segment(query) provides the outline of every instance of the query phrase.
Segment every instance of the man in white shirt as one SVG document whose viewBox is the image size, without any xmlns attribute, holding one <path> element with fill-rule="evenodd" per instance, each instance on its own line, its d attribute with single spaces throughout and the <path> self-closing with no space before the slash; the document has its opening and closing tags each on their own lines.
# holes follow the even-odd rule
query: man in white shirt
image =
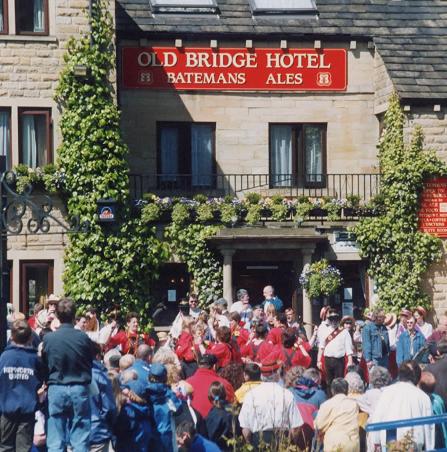
<svg viewBox="0 0 447 452">
<path fill-rule="evenodd" d="M 292 442 L 296 442 L 300 432 L 300 428 L 303 424 L 303 420 L 295 402 L 292 393 L 278 384 L 279 377 L 279 363 L 273 363 L 269 364 L 263 364 L 261 368 L 262 380 L 263 382 L 247 393 L 244 399 L 239 416 L 239 422 L 242 429 L 243 435 L 247 442 L 253 445 L 256 451 L 260 443 L 271 444 L 277 444 L 284 435 L 289 436 Z"/>
<path fill-rule="evenodd" d="M 326 382 L 329 389 L 333 379 L 338 378 L 343 378 L 345 365 L 345 355 L 347 358 L 347 365 L 352 365 L 353 346 L 352 339 L 348 330 L 338 326 L 340 317 L 337 311 L 331 308 L 327 314 L 327 328 L 321 331 L 318 338 L 319 342 L 318 358 L 317 363 L 318 368 L 322 369 L 322 358 L 324 355 L 324 365 L 326 377 Z"/>
<path fill-rule="evenodd" d="M 377 403 L 374 413 L 370 419 L 370 423 L 387 422 L 429 416 L 433 415 L 431 402 L 429 396 L 416 386 L 420 380 L 421 374 L 421 370 L 418 364 L 414 361 L 404 361 L 399 368 L 398 382 L 383 389 L 382 393 Z M 417 450 L 432 450 L 435 446 L 435 425 L 430 425 L 398 428 L 396 434 L 396 440 L 402 439 L 410 431 L 413 440 L 417 443 Z M 386 431 L 370 432 L 370 437 L 368 442 L 374 443 L 375 450 L 383 450 L 389 442 Z"/>
</svg>

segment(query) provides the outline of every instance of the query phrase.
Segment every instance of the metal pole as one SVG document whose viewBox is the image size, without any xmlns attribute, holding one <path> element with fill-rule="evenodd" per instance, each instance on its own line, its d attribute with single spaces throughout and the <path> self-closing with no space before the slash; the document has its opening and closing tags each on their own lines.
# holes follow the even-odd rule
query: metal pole
<svg viewBox="0 0 447 452">
<path fill-rule="evenodd" d="M 6 169 L 6 156 L 0 156 L 0 199 L 1 205 L 0 228 L 0 307 L 0 352 L 3 351 L 6 346 L 7 340 L 7 304 L 9 301 L 9 295 L 8 297 L 9 287 L 8 281 L 9 279 L 9 275 L 7 259 L 7 236 L 6 225 L 3 219 L 3 213 L 6 206 L 7 198 L 3 189 L 3 180 Z"/>
</svg>

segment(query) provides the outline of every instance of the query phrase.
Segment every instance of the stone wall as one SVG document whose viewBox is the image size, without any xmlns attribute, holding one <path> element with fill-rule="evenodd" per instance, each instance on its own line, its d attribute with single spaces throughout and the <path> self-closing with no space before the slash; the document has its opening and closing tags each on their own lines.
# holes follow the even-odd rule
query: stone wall
<svg viewBox="0 0 447 452">
<path fill-rule="evenodd" d="M 388 106 L 388 100 L 394 89 L 394 87 L 383 60 L 379 53 L 376 50 L 374 57 L 374 89 L 375 93 L 374 100 L 374 113 L 379 114 L 385 112 Z"/>
<path fill-rule="evenodd" d="M 439 112 L 433 111 L 434 105 L 426 106 L 425 107 L 412 105 L 410 112 L 406 113 L 407 120 L 405 126 L 405 134 L 410 135 L 416 124 L 422 127 L 425 137 L 425 148 L 436 151 L 437 155 L 444 161 L 447 162 L 447 116 L 445 107 Z"/>
<path fill-rule="evenodd" d="M 329 93 L 283 92 L 188 92 L 137 90 L 121 90 L 119 98 L 122 115 L 122 128 L 125 139 L 130 148 L 130 160 L 131 170 L 136 173 L 153 173 L 156 169 L 156 121 L 175 121 L 214 122 L 216 126 L 216 160 L 219 173 L 228 174 L 267 174 L 269 170 L 269 123 L 295 123 L 314 122 L 327 123 L 327 173 L 369 173 L 377 171 L 376 147 L 379 131 L 379 124 L 374 112 L 374 89 L 371 74 L 374 70 L 374 56 L 366 44 L 360 44 L 355 51 L 348 50 L 348 88 L 346 92 Z M 346 43 L 334 43 L 332 47 L 347 48 Z M 314 46 L 309 43 L 297 43 L 297 47 Z M 138 46 L 138 42 L 124 42 L 120 44 Z M 173 46 L 173 42 L 156 44 Z M 187 45 L 200 47 L 201 42 Z M 239 47 L 233 42 L 231 47 Z M 293 43 L 289 43 L 290 48 L 294 47 Z M 223 43 L 222 48 L 230 44 Z"/>
<path fill-rule="evenodd" d="M 89 30 L 88 8 L 89 0 L 48 0 L 49 32 L 48 36 L 28 36 L 16 34 L 15 0 L 6 0 L 8 5 L 8 34 L 0 36 L 0 108 L 5 107 L 11 112 L 11 138 L 12 166 L 19 163 L 19 146 L 18 113 L 20 108 L 43 108 L 51 110 L 51 136 L 54 161 L 61 137 L 58 125 L 60 113 L 57 105 L 53 99 L 60 72 L 63 66 L 63 57 L 68 39 L 73 36 L 77 37 Z M 8 259 L 13 263 L 12 278 L 12 300 L 17 309 L 19 308 L 20 288 L 20 262 L 27 260 L 39 261 L 48 260 L 54 261 L 54 293 L 63 294 L 62 276 L 63 270 L 63 250 L 68 241 L 67 235 L 62 234 L 40 235 L 23 234 L 22 236 L 12 236 L 8 238 Z M 60 217 L 62 206 L 59 200 L 55 200 L 55 215 Z M 111 0 L 109 7 L 113 17 L 115 5 Z M 53 227 L 53 232 L 58 230 Z"/>
</svg>

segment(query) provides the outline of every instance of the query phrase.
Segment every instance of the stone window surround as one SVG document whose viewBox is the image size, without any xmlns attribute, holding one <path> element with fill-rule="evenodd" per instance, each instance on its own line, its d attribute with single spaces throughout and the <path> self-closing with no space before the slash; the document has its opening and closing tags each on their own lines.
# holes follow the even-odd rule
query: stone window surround
<svg viewBox="0 0 447 452">
<path fill-rule="evenodd" d="M 16 16 L 15 12 L 16 0 L 0 0 L 3 1 L 5 14 L 5 31 L 0 34 L 0 41 L 5 40 L 29 41 L 32 40 L 49 42 L 53 42 L 57 41 L 55 34 L 56 0 L 45 0 L 46 10 L 45 21 L 46 19 L 46 29 L 44 33 L 17 33 L 16 24 Z"/>
<path fill-rule="evenodd" d="M 212 152 L 212 163 L 213 169 L 212 174 L 216 174 L 216 123 L 212 122 L 194 121 L 157 121 L 156 125 L 157 133 L 157 173 L 161 175 L 161 131 L 162 127 L 175 127 L 179 129 L 181 137 L 185 138 L 179 148 L 179 174 L 191 174 L 191 144 L 190 146 L 191 125 L 209 125 L 213 127 Z M 182 151 L 186 151 L 182 159 L 181 156 Z"/>
<path fill-rule="evenodd" d="M 293 127 L 292 144 L 292 174 L 297 179 L 305 176 L 306 160 L 304 138 L 303 128 L 307 126 L 314 126 L 321 129 L 322 145 L 322 173 L 323 175 L 327 173 L 327 123 L 321 123 L 317 122 L 313 123 L 308 122 L 304 123 L 271 122 L 267 125 L 269 126 L 269 173 L 272 174 L 271 157 L 271 139 L 270 139 L 272 127 L 284 125 Z M 306 188 L 324 188 L 326 185 L 325 177 L 321 182 L 316 182 L 304 181 Z M 300 129 L 301 133 L 297 134 Z M 301 169 L 300 173 L 297 169 Z"/>
<path fill-rule="evenodd" d="M 51 108 L 19 107 L 18 110 L 18 119 L 17 126 L 18 124 L 19 142 L 18 152 L 19 156 L 19 163 L 23 163 L 22 151 L 22 142 L 21 117 L 24 115 L 35 115 L 44 116 L 45 120 L 45 128 L 46 148 L 46 164 L 53 162 L 52 141 L 52 113 Z M 36 166 L 40 166 L 39 164 Z"/>
<path fill-rule="evenodd" d="M 10 111 L 10 145 L 11 149 L 10 156 L 11 168 L 19 164 L 19 145 L 20 141 L 19 128 L 19 110 L 24 111 L 22 110 L 48 111 L 50 114 L 50 136 L 51 154 L 54 161 L 54 151 L 58 144 L 58 137 L 55 133 L 54 123 L 57 124 L 58 116 L 57 108 L 54 103 L 47 100 L 35 98 L 36 99 L 23 99 L 5 98 L 2 103 L 0 99 L 0 109 L 6 109 Z"/>
</svg>

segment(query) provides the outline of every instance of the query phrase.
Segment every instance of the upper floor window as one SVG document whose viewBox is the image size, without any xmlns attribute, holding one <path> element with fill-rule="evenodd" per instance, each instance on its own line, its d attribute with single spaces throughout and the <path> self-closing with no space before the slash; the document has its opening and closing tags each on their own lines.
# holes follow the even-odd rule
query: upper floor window
<svg viewBox="0 0 447 452">
<path fill-rule="evenodd" d="M 17 34 L 39 34 L 44 35 L 48 34 L 48 0 L 15 0 L 16 28 Z"/>
<path fill-rule="evenodd" d="M 8 19 L 7 21 L 8 15 L 8 4 L 7 0 L 0 0 L 0 34 L 9 32 L 8 31 Z"/>
<path fill-rule="evenodd" d="M 314 0 L 250 0 L 252 10 L 254 14 L 300 14 L 315 13 L 317 10 Z"/>
<path fill-rule="evenodd" d="M 6 157 L 6 168 L 9 169 L 11 168 L 11 125 L 11 117 L 9 109 L 4 109 L 0 108 L 0 155 Z"/>
<path fill-rule="evenodd" d="M 50 110 L 23 109 L 19 109 L 19 132 L 20 136 L 19 157 L 20 162 L 32 168 L 41 167 L 51 162 L 52 158 L 50 132 Z"/>
<path fill-rule="evenodd" d="M 158 171 L 160 175 L 160 184 L 166 187 L 209 187 L 213 185 L 215 169 L 215 123 L 184 123 L 178 122 L 176 123 L 158 123 Z"/>
<path fill-rule="evenodd" d="M 270 124 L 270 173 L 271 185 L 274 187 L 281 187 L 295 185 L 310 187 L 323 187 L 326 183 L 326 124 Z"/>
<path fill-rule="evenodd" d="M 152 7 L 155 12 L 163 12 L 186 13 L 196 12 L 201 13 L 212 13 L 216 12 L 218 8 L 216 0 L 150 0 Z"/>
</svg>

